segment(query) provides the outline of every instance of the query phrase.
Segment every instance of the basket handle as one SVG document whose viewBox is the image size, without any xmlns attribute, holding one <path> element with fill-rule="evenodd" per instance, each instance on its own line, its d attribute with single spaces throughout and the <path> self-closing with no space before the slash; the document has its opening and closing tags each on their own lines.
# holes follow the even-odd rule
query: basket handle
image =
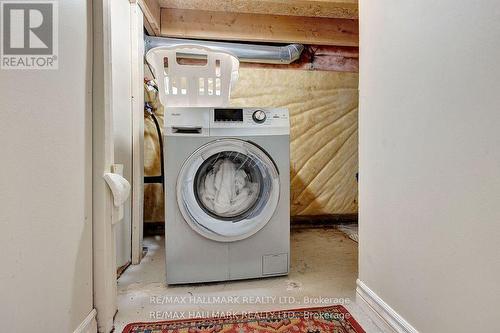
<svg viewBox="0 0 500 333">
<path fill-rule="evenodd" d="M 185 66 L 194 67 L 192 66 L 200 67 L 207 66 L 210 59 L 209 53 L 213 55 L 213 51 L 208 48 L 202 46 L 192 45 L 186 45 L 188 44 L 180 46 L 182 47 L 177 46 L 170 50 L 168 52 L 172 62 L 175 62 L 175 66 L 183 67 Z M 188 58 L 191 56 L 197 56 L 195 55 L 203 56 L 207 63 L 203 63 L 195 65 L 189 65 L 180 63 L 178 59 L 181 58 Z"/>
</svg>

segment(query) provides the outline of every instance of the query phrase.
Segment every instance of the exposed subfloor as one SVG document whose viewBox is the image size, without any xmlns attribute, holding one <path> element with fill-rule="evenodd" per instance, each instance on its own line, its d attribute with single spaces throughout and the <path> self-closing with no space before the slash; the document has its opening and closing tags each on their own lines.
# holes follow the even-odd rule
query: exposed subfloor
<svg viewBox="0 0 500 333">
<path fill-rule="evenodd" d="M 121 332 L 125 325 L 132 322 L 190 318 L 227 314 L 331 305 L 343 303 L 350 312 L 368 333 L 381 332 L 355 302 L 355 290 L 357 274 L 357 244 L 340 231 L 332 228 L 292 229 L 291 238 L 291 270 L 289 276 L 261 279 L 190 285 L 167 286 L 165 282 L 165 270 L 164 239 L 160 236 L 145 238 L 144 244 L 149 250 L 140 265 L 130 266 L 118 280 L 118 312 L 115 319 L 115 332 Z"/>
</svg>

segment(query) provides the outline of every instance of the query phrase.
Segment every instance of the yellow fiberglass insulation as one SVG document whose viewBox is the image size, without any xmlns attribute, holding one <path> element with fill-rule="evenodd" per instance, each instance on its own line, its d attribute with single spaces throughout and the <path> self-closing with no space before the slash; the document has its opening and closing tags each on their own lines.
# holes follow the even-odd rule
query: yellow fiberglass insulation
<svg viewBox="0 0 500 333">
<path fill-rule="evenodd" d="M 291 138 L 291 216 L 357 213 L 357 188 L 356 175 L 358 168 L 358 74 L 354 73 L 282 69 L 240 68 L 239 79 L 231 94 L 231 106 L 250 107 L 286 107 L 290 110 Z M 159 150 L 154 123 L 146 116 L 145 121 L 145 175 L 159 175 Z M 145 185 L 144 212 L 145 221 L 163 221 L 163 198 L 161 185 Z M 154 100 L 154 94 L 146 92 L 146 101 L 151 100 L 156 107 L 160 104 Z M 161 125 L 163 122 L 163 109 L 160 105 L 156 110 Z"/>
<path fill-rule="evenodd" d="M 151 117 L 145 115 L 144 120 L 144 176 L 158 176 L 161 174 L 160 149 L 157 132 L 154 122 Z M 164 198 L 161 184 L 152 183 L 144 185 L 144 222 L 160 222 L 164 221 Z M 161 128 L 163 127 L 164 115 L 164 110 L 159 101 L 158 96 L 156 91 L 145 85 L 144 95 L 145 101 L 152 106 Z"/>
<path fill-rule="evenodd" d="M 231 105 L 237 106 L 285 107 L 289 109 L 291 120 L 291 216 L 305 215 L 342 214 L 357 213 L 357 188 L 356 175 L 358 167 L 358 73 L 273 69 L 241 68 L 240 77 L 231 95 Z"/>
</svg>

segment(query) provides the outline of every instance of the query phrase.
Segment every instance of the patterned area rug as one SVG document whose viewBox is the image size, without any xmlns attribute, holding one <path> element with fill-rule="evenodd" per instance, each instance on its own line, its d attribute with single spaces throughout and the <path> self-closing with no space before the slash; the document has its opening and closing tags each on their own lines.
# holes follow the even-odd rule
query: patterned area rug
<svg viewBox="0 0 500 333">
<path fill-rule="evenodd" d="M 123 333 L 244 333 L 268 333 L 272 332 L 287 333 L 363 333 L 365 332 L 348 311 L 341 305 L 326 307 L 302 309 L 268 312 L 258 312 L 243 314 L 236 316 L 230 316 L 209 318 L 177 320 L 173 321 L 134 323 L 129 324 L 124 328 Z"/>
</svg>

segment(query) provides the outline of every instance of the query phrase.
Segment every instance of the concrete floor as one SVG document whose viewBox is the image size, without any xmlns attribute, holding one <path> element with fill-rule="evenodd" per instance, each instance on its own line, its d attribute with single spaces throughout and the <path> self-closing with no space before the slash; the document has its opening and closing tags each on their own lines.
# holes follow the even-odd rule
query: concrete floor
<svg viewBox="0 0 500 333">
<path fill-rule="evenodd" d="M 139 265 L 129 267 L 118 280 L 118 312 L 115 319 L 115 332 L 122 332 L 123 327 L 130 322 L 163 320 L 210 316 L 215 312 L 247 312 L 286 309 L 315 306 L 324 306 L 334 304 L 344 304 L 352 314 L 368 333 L 381 332 L 355 302 L 355 293 L 357 273 L 357 243 L 350 239 L 341 231 L 329 228 L 291 230 L 291 271 L 288 276 L 262 279 L 191 285 L 171 286 L 165 285 L 164 243 L 163 238 L 158 236 L 144 239 L 144 243 L 148 248 L 148 253 Z M 214 299 L 220 299 L 219 304 L 213 304 Z M 235 302 L 229 303 L 232 298 Z"/>
</svg>

